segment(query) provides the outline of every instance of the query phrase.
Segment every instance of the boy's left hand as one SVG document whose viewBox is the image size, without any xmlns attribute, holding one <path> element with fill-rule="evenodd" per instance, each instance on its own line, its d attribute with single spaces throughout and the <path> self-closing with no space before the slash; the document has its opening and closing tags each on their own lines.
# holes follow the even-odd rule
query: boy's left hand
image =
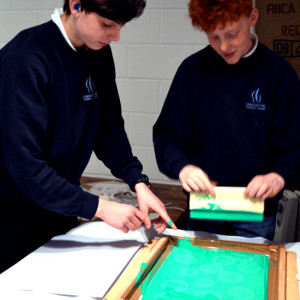
<svg viewBox="0 0 300 300">
<path fill-rule="evenodd" d="M 155 195 L 151 191 L 145 183 L 139 183 L 135 185 L 140 212 L 141 211 L 145 216 L 144 223 L 147 229 L 151 229 L 151 221 L 149 217 L 149 212 L 153 211 L 157 213 L 160 217 L 153 221 L 155 229 L 158 229 L 158 233 L 160 234 L 165 230 L 168 224 L 173 229 L 177 229 L 176 225 L 172 221 L 170 217 L 167 212 L 165 207 L 161 200 Z"/>
<path fill-rule="evenodd" d="M 264 200 L 267 198 L 271 198 L 275 196 L 283 189 L 285 185 L 285 181 L 283 177 L 277 173 L 273 172 L 272 172 L 265 175 L 258 175 L 254 177 L 248 185 L 244 193 L 245 197 L 262 199 Z"/>
</svg>

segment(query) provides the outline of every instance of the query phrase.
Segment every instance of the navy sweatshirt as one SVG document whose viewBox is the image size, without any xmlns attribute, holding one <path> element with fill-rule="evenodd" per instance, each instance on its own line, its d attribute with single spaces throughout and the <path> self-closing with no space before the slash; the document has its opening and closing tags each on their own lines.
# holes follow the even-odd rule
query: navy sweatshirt
<svg viewBox="0 0 300 300">
<path fill-rule="evenodd" d="M 125 181 L 131 186 L 141 174 L 142 166 L 138 159 L 134 157 L 124 128 L 124 124 L 121 114 L 121 107 L 115 81 L 115 71 L 111 50 L 109 46 L 97 51 L 92 50 L 77 52 L 72 50 L 53 21 L 25 30 L 19 34 L 1 50 L 0 56 L 0 213 L 3 222 L 4 216 L 20 218 L 25 214 L 34 221 L 38 218 L 48 218 L 49 223 L 63 217 L 83 217 L 89 219 L 94 217 L 98 203 L 98 197 L 82 190 L 79 185 L 79 181 L 93 151 L 111 171 L 113 175 Z"/>
<path fill-rule="evenodd" d="M 209 46 L 187 58 L 180 66 L 173 81 L 160 115 L 153 129 L 156 158 L 159 168 L 163 173 L 171 178 L 178 179 L 180 170 L 187 164 L 195 164 L 205 171 L 212 180 L 217 181 L 219 186 L 247 186 L 254 176 L 271 172 L 277 172 L 285 179 L 287 188 L 300 187 L 300 87 L 298 77 L 288 62 L 259 43 L 254 53 L 248 57 L 242 58 L 236 65 L 229 65 Z M 275 215 L 277 207 L 277 203 L 266 200 L 265 215 Z"/>
</svg>

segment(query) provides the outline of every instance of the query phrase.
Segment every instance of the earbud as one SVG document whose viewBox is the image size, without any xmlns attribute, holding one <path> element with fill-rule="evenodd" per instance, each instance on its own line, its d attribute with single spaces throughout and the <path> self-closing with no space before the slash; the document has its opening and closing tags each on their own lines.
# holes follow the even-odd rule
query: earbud
<svg viewBox="0 0 300 300">
<path fill-rule="evenodd" d="M 74 11 L 75 9 L 78 13 L 80 9 L 80 3 L 76 3 L 74 6 Z"/>
</svg>

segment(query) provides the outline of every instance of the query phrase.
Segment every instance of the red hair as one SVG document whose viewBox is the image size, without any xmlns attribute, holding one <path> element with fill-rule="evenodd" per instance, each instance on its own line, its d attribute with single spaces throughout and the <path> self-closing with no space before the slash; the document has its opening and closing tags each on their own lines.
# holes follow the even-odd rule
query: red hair
<svg viewBox="0 0 300 300">
<path fill-rule="evenodd" d="M 189 15 L 192 21 L 193 26 L 202 30 L 206 32 L 211 32 L 215 30 L 220 23 L 224 26 L 229 22 L 235 22 L 239 20 L 241 16 L 250 16 L 253 7 L 252 0 L 190 0 L 189 7 Z"/>
</svg>

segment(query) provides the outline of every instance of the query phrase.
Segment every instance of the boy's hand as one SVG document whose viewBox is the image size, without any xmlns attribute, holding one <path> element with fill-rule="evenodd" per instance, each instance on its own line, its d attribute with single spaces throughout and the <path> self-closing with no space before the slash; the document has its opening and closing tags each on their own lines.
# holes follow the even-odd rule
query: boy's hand
<svg viewBox="0 0 300 300">
<path fill-rule="evenodd" d="M 98 208 L 97 209 L 96 216 L 100 218 L 104 221 L 111 226 L 124 232 L 124 233 L 128 233 L 128 231 L 134 231 L 140 228 L 142 224 L 145 220 L 145 215 L 135 207 L 131 205 L 124 204 L 99 198 Z"/>
<path fill-rule="evenodd" d="M 136 190 L 138 202 L 140 210 L 145 216 L 144 223 L 147 229 L 151 229 L 151 221 L 149 217 L 149 212 L 153 211 L 157 213 L 160 217 L 153 221 L 155 229 L 158 229 L 158 233 L 160 234 L 165 230 L 168 224 L 172 229 L 177 229 L 176 225 L 172 221 L 166 210 L 164 204 L 156 195 L 155 196 L 145 183 L 139 183 L 135 185 L 135 190 Z"/>
<path fill-rule="evenodd" d="M 183 167 L 179 174 L 179 178 L 182 184 L 182 187 L 188 192 L 206 192 L 212 195 L 215 195 L 214 186 L 216 186 L 216 183 L 211 181 L 208 176 L 203 170 L 196 166 L 192 165 L 185 165 L 187 166 Z"/>
<path fill-rule="evenodd" d="M 284 178 L 277 173 L 273 172 L 272 172 L 265 175 L 258 175 L 254 177 L 248 185 L 244 193 L 245 197 L 262 199 L 264 200 L 267 198 L 271 198 L 275 196 L 284 188 L 285 182 Z"/>
</svg>

